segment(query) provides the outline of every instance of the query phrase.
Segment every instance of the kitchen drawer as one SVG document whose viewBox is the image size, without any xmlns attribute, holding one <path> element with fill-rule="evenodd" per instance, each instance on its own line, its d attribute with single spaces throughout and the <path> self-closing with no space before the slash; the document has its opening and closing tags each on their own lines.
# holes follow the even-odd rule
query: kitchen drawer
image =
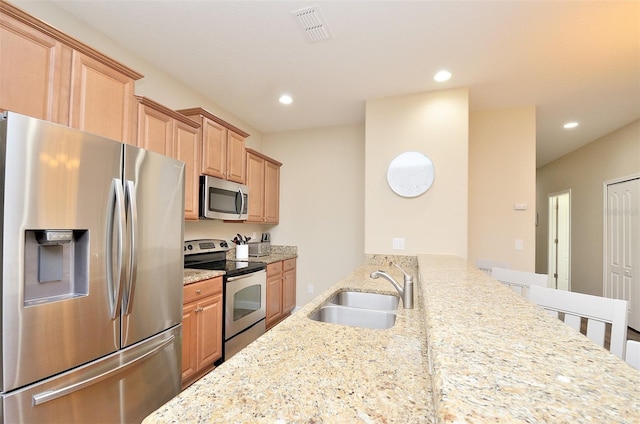
<svg viewBox="0 0 640 424">
<path fill-rule="evenodd" d="M 201 281 L 184 286 L 183 302 L 184 304 L 218 293 L 222 292 L 222 277 L 217 277 L 210 279 Z"/>
<path fill-rule="evenodd" d="M 272 275 L 277 274 L 282 272 L 282 261 L 276 261 L 278 262 L 274 262 L 267 265 L 267 269 L 266 269 L 268 277 L 270 275 Z"/>
<path fill-rule="evenodd" d="M 284 272 L 289 271 L 296 268 L 296 258 L 292 258 L 284 261 L 283 262 L 283 270 Z"/>
</svg>

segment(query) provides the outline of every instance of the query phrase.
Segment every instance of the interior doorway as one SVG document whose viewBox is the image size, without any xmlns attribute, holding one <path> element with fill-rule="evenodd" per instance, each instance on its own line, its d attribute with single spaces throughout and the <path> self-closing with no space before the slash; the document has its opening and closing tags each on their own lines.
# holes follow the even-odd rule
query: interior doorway
<svg viewBox="0 0 640 424">
<path fill-rule="evenodd" d="M 639 267 L 640 259 L 640 174 L 622 179 L 605 182 L 605 200 L 606 212 L 604 216 L 604 231 L 605 239 L 603 291 L 604 296 L 614 298 L 627 300 L 629 309 L 628 326 L 636 330 L 640 330 L 640 271 Z"/>
<path fill-rule="evenodd" d="M 570 240 L 571 234 L 570 230 L 571 226 L 570 220 L 571 214 L 571 190 L 550 194 L 548 203 L 549 207 L 548 250 L 548 268 L 549 279 L 553 288 L 564 290 L 570 290 L 571 284 L 571 272 Z"/>
</svg>

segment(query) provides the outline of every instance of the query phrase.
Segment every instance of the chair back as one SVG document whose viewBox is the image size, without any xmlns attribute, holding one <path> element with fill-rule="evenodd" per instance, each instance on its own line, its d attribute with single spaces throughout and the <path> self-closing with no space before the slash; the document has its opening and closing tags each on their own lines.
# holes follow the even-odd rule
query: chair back
<svg viewBox="0 0 640 424">
<path fill-rule="evenodd" d="M 500 267 L 493 267 L 491 273 L 492 277 L 509 287 L 517 293 L 526 298 L 528 298 L 529 287 L 533 285 L 538 286 L 547 287 L 548 283 L 548 275 L 502 268 Z"/>
<path fill-rule="evenodd" d="M 621 359 L 625 359 L 626 338 L 628 313 L 627 312 L 627 300 L 614 299 L 537 286 L 530 286 L 529 301 L 540 306 L 552 316 L 559 317 L 560 313 L 564 314 L 564 322 L 580 333 L 582 318 L 587 320 L 586 336 L 601 346 L 605 347 L 606 325 L 611 324 L 609 350 Z"/>
<path fill-rule="evenodd" d="M 640 370 L 640 341 L 628 340 L 626 348 L 626 362 L 635 368 Z"/>
</svg>

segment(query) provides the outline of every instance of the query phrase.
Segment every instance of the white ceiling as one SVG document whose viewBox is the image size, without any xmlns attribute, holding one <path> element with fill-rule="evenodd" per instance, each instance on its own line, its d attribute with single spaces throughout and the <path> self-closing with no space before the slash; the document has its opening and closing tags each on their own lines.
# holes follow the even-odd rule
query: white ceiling
<svg viewBox="0 0 640 424">
<path fill-rule="evenodd" d="M 56 4 L 115 40 L 131 51 L 195 89 L 214 102 L 264 133 L 364 122 L 366 99 L 459 87 L 469 87 L 471 110 L 536 106 L 537 116 L 538 167 L 640 117 L 640 1 L 225 1 L 112 1 L 56 0 Z M 319 43 L 309 43 L 291 12 L 316 4 L 333 38 Z M 446 83 L 434 83 L 432 76 L 442 67 L 451 71 L 454 77 Z M 276 101 L 281 92 L 291 93 L 294 103 L 285 107 Z M 568 132 L 561 125 L 572 119 L 581 123 L 579 127 Z"/>
</svg>

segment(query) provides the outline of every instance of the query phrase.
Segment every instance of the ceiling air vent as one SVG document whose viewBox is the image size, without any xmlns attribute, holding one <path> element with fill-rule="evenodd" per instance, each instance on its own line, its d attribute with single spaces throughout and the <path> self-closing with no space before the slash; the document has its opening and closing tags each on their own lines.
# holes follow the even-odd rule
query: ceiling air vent
<svg viewBox="0 0 640 424">
<path fill-rule="evenodd" d="M 331 35 L 327 26 L 323 21 L 317 6 L 313 6 L 307 8 L 301 9 L 292 13 L 295 17 L 299 25 L 305 34 L 309 42 L 313 43 L 330 39 Z"/>
</svg>

